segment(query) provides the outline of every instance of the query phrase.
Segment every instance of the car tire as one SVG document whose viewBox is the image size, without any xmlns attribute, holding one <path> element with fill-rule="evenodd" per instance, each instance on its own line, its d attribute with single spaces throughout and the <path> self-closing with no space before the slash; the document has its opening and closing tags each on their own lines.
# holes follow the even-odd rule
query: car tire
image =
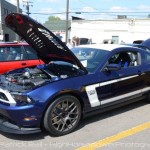
<svg viewBox="0 0 150 150">
<path fill-rule="evenodd" d="M 51 134 L 57 136 L 61 136 L 69 133 L 73 131 L 77 126 L 78 125 L 81 118 L 81 106 L 79 101 L 76 97 L 69 95 L 64 95 L 66 96 L 62 96 L 54 100 L 52 104 L 51 103 L 47 110 L 44 117 L 44 126 L 47 131 Z"/>
</svg>

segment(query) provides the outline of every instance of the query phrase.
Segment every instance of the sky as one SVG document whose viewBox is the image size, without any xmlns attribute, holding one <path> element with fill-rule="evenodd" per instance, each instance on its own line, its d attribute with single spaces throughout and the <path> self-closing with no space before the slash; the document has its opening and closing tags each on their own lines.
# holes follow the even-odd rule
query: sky
<svg viewBox="0 0 150 150">
<path fill-rule="evenodd" d="M 68 0 L 69 2 L 69 19 L 73 16 L 74 16 L 86 19 L 105 19 L 116 18 L 117 15 L 126 15 L 131 18 L 146 18 L 150 12 L 150 0 Z M 48 20 L 49 15 L 50 16 L 56 16 L 61 18 L 62 19 L 66 19 L 66 10 L 67 0 L 19 0 L 20 7 L 23 11 L 24 14 L 26 14 L 26 8 L 24 5 L 26 4 L 25 1 L 28 1 L 30 6 L 29 9 L 31 14 L 30 15 L 32 18 L 37 20 L 38 22 L 43 23 Z M 9 2 L 15 5 L 17 5 L 17 0 L 6 0 Z"/>
</svg>

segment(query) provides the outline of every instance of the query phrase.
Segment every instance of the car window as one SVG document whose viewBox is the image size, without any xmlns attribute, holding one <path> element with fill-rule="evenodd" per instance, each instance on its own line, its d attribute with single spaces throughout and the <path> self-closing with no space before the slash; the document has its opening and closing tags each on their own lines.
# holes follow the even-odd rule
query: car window
<svg viewBox="0 0 150 150">
<path fill-rule="evenodd" d="M 150 63 L 150 52 L 147 52 L 143 55 L 142 59 L 143 57 L 143 62 L 146 63 Z"/>
<path fill-rule="evenodd" d="M 83 65 L 89 72 L 93 72 L 103 60 L 105 55 L 106 55 L 110 52 L 109 51 L 101 49 L 91 48 L 84 48 L 74 47 L 76 48 L 72 48 L 72 50 L 73 52 Z"/>
<path fill-rule="evenodd" d="M 72 48 L 73 53 L 75 54 L 78 59 L 82 61 L 83 60 L 88 60 L 94 57 L 94 53 L 97 52 L 93 49 L 87 48 Z"/>
<path fill-rule="evenodd" d="M 27 54 L 27 57 L 29 60 L 33 60 L 38 59 L 36 52 L 31 46 L 24 46 L 25 49 Z"/>
<path fill-rule="evenodd" d="M 108 61 L 108 64 L 117 64 L 121 66 L 123 68 L 127 67 L 131 67 L 136 66 L 140 64 L 140 62 L 138 58 L 138 54 L 137 52 L 133 52 L 127 51 L 129 52 L 124 51 L 124 52 L 117 53 L 112 56 Z"/>
<path fill-rule="evenodd" d="M 19 60 L 23 60 L 23 51 L 21 47 L 22 46 L 8 46 L 6 47 L 0 47 L 0 61 L 12 61 Z"/>
</svg>

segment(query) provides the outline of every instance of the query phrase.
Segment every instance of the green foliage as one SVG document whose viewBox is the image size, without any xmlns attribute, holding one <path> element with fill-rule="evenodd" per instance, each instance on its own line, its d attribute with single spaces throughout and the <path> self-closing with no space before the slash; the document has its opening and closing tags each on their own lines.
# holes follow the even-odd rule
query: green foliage
<svg viewBox="0 0 150 150">
<path fill-rule="evenodd" d="M 62 20 L 58 17 L 54 16 L 50 16 L 49 18 L 48 16 L 48 21 L 55 21 Z"/>
<path fill-rule="evenodd" d="M 65 31 L 66 29 L 66 20 L 62 20 L 61 18 L 54 16 L 49 16 L 48 19 L 43 25 L 47 28 L 52 31 Z M 71 26 L 71 22 L 69 19 L 69 26 Z"/>
<path fill-rule="evenodd" d="M 56 21 L 60 21 L 61 19 L 59 17 L 53 16 L 49 16 L 48 19 L 44 24 Z"/>
</svg>

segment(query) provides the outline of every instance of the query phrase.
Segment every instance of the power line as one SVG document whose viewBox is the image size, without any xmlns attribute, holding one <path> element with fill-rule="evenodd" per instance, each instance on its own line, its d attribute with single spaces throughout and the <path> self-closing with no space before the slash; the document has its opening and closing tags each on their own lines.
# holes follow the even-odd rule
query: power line
<svg viewBox="0 0 150 150">
<path fill-rule="evenodd" d="M 104 11 L 98 12 L 90 12 L 86 11 L 88 12 L 82 11 L 78 12 L 67 12 L 70 13 L 80 14 L 78 13 L 83 14 L 99 14 L 103 13 L 108 14 L 120 14 L 124 13 L 129 14 L 141 14 L 145 13 L 143 14 L 150 13 L 150 11 L 144 12 L 145 11 L 137 12 L 130 12 L 126 11 L 118 12 L 119 11 L 113 12 Z M 62 14 L 66 14 L 66 12 L 62 12 L 56 13 L 58 12 L 54 13 L 56 12 L 52 13 L 41 13 L 43 12 L 39 13 L 34 13 L 34 12 L 31 14 L 35 14 L 48 15 L 53 15 Z"/>
</svg>

